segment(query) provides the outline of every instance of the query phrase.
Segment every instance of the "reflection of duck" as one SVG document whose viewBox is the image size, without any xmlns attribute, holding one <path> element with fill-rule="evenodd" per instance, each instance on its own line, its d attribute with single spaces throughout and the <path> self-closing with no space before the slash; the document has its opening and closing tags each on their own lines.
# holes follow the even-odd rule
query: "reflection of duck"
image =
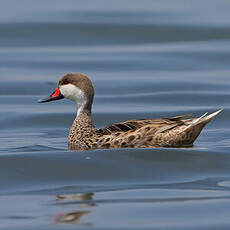
<svg viewBox="0 0 230 230">
<path fill-rule="evenodd" d="M 90 207 L 95 206 L 95 204 L 93 200 L 93 197 L 94 193 L 78 193 L 74 194 L 62 194 L 56 195 L 56 200 L 59 201 L 70 201 L 72 204 L 72 200 L 74 203 L 76 202 L 80 208 L 86 207 Z"/>
<path fill-rule="evenodd" d="M 169 118 L 157 119 L 144 119 L 130 120 L 123 122 L 110 125 L 98 130 L 94 126 L 91 117 L 91 108 L 94 96 L 94 88 L 89 78 L 82 74 L 78 73 L 71 73 L 66 75 L 60 80 L 57 89 L 48 98 L 38 101 L 41 102 L 47 102 L 66 98 L 72 100 L 77 104 L 78 108 L 77 116 L 70 131 L 68 139 L 70 149 L 82 150 L 103 148 L 140 147 L 176 147 L 191 146 L 200 133 L 204 126 L 214 118 L 221 110 L 206 116 L 206 114 L 198 118 L 186 119 L 186 115 Z"/>
<path fill-rule="evenodd" d="M 91 212 L 89 211 L 75 211 L 77 212 L 73 212 L 64 214 L 59 214 L 55 219 L 55 223 L 66 223 L 79 224 L 80 221 L 83 216 Z"/>
<path fill-rule="evenodd" d="M 67 200 L 71 201 L 69 200 L 84 201 L 88 201 L 92 200 L 92 198 L 94 194 L 95 193 L 79 193 L 75 194 L 60 194 L 56 196 L 57 198 L 57 200 Z"/>
<path fill-rule="evenodd" d="M 57 201 L 75 201 L 82 202 L 86 201 L 86 203 L 80 203 L 79 207 L 82 208 L 93 206 L 93 204 L 91 203 L 87 203 L 87 201 L 91 201 L 93 197 L 94 193 L 77 193 L 75 194 L 69 194 L 57 195 Z M 86 210 L 82 210 L 84 211 L 78 211 L 67 213 L 57 215 L 55 219 L 55 223 L 66 223 L 79 224 L 80 221 L 83 216 L 90 213 L 90 211 Z"/>
</svg>

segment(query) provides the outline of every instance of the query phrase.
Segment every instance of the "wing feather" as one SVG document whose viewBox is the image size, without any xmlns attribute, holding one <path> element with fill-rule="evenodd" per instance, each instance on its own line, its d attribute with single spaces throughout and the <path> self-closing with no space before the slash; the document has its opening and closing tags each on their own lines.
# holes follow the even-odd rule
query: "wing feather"
<svg viewBox="0 0 230 230">
<path fill-rule="evenodd" d="M 134 131 L 138 129 L 147 125 L 151 125 L 154 128 L 158 128 L 158 131 L 156 132 L 163 132 L 167 130 L 171 129 L 179 125 L 185 124 L 184 123 L 183 119 L 189 116 L 190 115 L 182 115 L 180 116 L 172 117 L 172 118 L 152 119 L 144 119 L 130 120 L 118 123 L 115 123 L 107 126 L 98 130 L 98 133 L 105 135 L 114 133 L 119 132 L 123 132 Z"/>
</svg>

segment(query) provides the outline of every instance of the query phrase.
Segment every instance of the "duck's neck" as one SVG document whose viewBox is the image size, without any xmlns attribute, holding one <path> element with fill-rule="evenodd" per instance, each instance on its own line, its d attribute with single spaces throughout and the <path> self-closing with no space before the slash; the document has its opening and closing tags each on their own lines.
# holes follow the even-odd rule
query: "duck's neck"
<svg viewBox="0 0 230 230">
<path fill-rule="evenodd" d="M 73 123 L 69 133 L 68 142 L 70 143 L 74 143 L 79 144 L 80 142 L 84 142 L 84 139 L 87 138 L 94 133 L 96 129 L 95 130 L 91 116 L 91 109 L 85 109 L 85 108 L 79 111 L 78 111 L 77 115 Z"/>
</svg>

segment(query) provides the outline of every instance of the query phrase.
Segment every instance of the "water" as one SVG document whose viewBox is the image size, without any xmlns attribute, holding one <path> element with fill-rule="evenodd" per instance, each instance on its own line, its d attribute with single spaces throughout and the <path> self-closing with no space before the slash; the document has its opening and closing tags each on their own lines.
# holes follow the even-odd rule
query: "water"
<svg viewBox="0 0 230 230">
<path fill-rule="evenodd" d="M 27 0 L 15 1 L 2 0 L 0 11 L 0 128 L 0 228 L 5 229 L 171 229 L 229 229 L 230 225 L 229 213 L 230 209 L 230 130 L 229 126 L 230 108 L 229 104 L 230 46 L 230 2 L 226 0 L 217 0 L 191 1 L 179 0 L 143 1 L 100 1 L 31 1 Z M 199 116 L 205 112 L 213 112 L 220 108 L 225 110 L 206 126 L 193 148 L 179 149 L 126 149 L 86 151 L 76 152 L 67 150 L 67 135 L 76 112 L 72 102 L 65 100 L 44 104 L 37 104 L 37 100 L 52 93 L 59 79 L 67 72 L 83 72 L 91 78 L 95 86 L 96 94 L 93 110 L 95 124 L 99 128 L 111 123 L 133 118 L 166 117 L 184 114 Z"/>
</svg>

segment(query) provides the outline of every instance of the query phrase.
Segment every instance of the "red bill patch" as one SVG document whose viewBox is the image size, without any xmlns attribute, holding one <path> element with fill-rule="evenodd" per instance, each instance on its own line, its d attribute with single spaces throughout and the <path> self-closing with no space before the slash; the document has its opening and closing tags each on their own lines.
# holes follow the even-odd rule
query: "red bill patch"
<svg viewBox="0 0 230 230">
<path fill-rule="evenodd" d="M 54 93 L 53 93 L 51 97 L 54 98 L 58 96 L 59 96 L 60 92 L 60 91 L 57 87 Z"/>
</svg>

